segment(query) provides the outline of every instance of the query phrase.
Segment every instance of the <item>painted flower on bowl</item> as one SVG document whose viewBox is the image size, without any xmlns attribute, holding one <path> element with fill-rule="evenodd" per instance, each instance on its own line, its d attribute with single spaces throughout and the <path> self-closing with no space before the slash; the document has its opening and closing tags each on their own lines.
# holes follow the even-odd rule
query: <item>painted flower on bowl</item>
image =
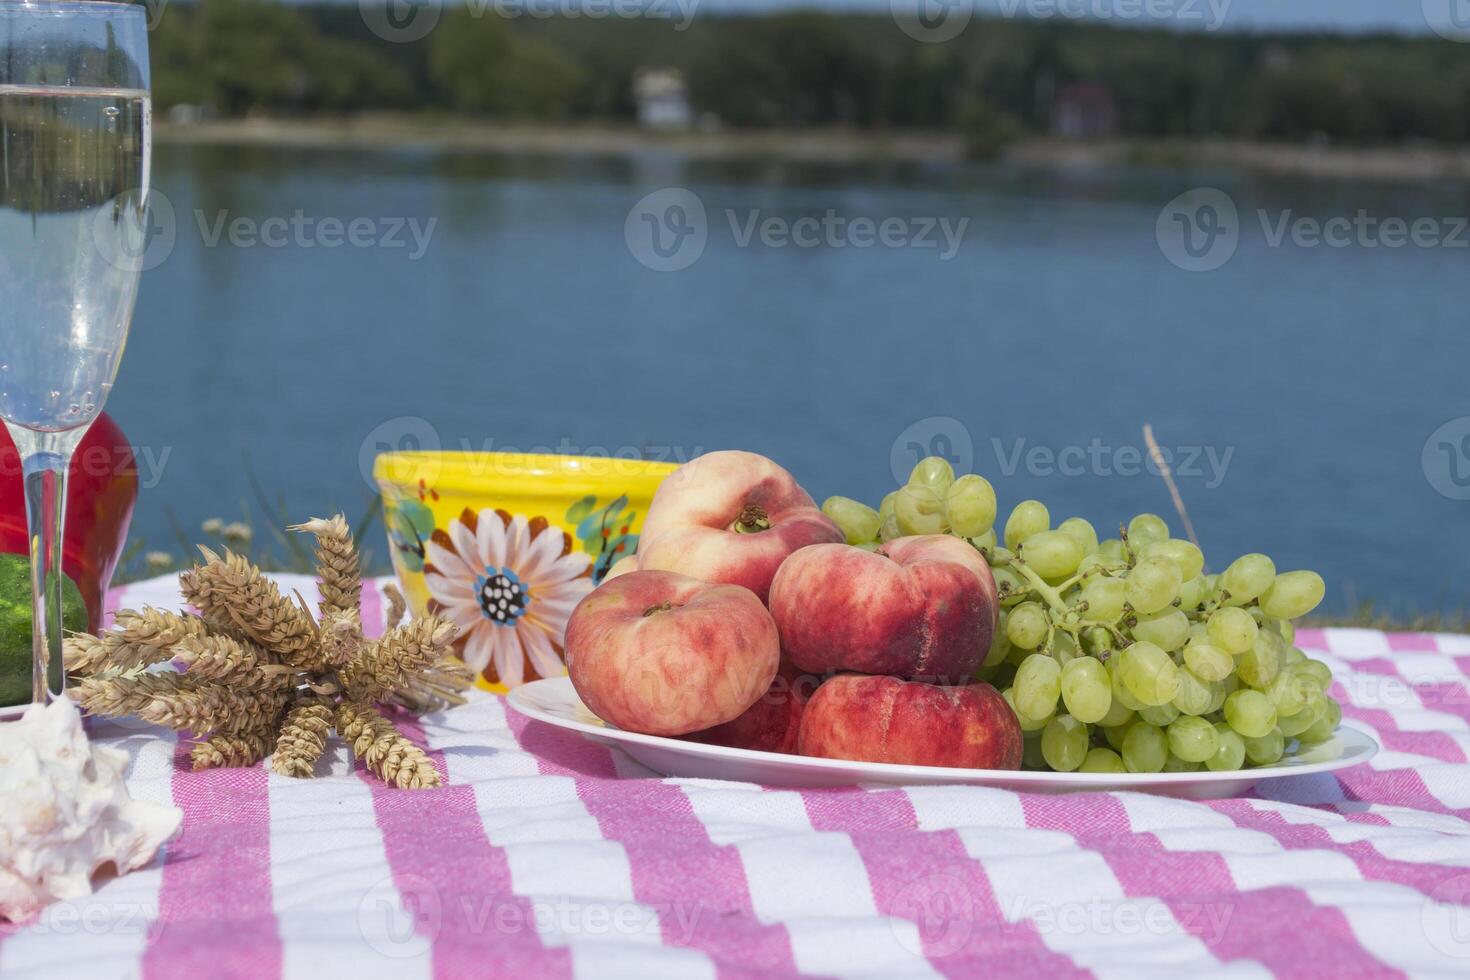
<svg viewBox="0 0 1470 980">
<path fill-rule="evenodd" d="M 431 597 L 429 607 L 460 628 L 460 656 L 489 682 L 513 687 L 537 678 L 565 675 L 563 636 L 572 609 L 592 588 L 590 556 L 572 551 L 572 537 L 540 516 L 530 519 L 498 509 L 466 510 L 444 530 L 436 528 L 426 546 L 425 582 Z"/>
</svg>

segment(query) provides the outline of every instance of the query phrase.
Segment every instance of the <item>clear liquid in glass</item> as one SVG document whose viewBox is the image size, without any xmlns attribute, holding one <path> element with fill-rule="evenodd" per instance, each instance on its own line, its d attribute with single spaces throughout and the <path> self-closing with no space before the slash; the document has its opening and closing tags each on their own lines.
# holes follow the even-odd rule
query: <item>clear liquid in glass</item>
<svg viewBox="0 0 1470 980">
<path fill-rule="evenodd" d="M 0 308 L 0 418 L 40 432 L 59 432 L 91 424 L 105 402 L 121 359 L 148 240 L 146 213 L 151 102 L 146 90 L 0 85 Z"/>
</svg>

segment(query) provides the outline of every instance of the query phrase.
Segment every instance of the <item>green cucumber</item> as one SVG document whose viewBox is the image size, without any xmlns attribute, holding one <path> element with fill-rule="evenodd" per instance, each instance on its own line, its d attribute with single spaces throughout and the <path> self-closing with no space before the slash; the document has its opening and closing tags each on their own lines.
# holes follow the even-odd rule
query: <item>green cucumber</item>
<svg viewBox="0 0 1470 980">
<path fill-rule="evenodd" d="M 24 555 L 0 554 L 0 707 L 29 702 L 31 696 L 32 652 L 32 613 L 30 564 Z M 77 586 L 69 577 L 63 576 L 63 624 L 67 632 L 85 631 L 87 624 L 87 610 Z M 59 684 L 59 677 L 52 676 L 53 688 Z"/>
</svg>

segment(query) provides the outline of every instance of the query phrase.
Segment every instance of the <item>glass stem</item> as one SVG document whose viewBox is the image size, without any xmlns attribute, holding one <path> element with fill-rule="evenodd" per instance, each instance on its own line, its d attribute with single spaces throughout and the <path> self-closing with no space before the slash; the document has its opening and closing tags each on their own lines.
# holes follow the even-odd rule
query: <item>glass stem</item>
<svg viewBox="0 0 1470 980">
<path fill-rule="evenodd" d="M 62 659 L 63 627 L 62 586 L 62 560 L 67 479 L 71 455 L 87 429 L 83 428 L 60 433 L 38 432 L 13 425 L 8 427 L 22 461 L 28 528 L 28 546 L 32 583 L 33 615 L 32 645 L 33 649 L 32 702 L 44 704 L 61 695 L 65 681 Z"/>
</svg>

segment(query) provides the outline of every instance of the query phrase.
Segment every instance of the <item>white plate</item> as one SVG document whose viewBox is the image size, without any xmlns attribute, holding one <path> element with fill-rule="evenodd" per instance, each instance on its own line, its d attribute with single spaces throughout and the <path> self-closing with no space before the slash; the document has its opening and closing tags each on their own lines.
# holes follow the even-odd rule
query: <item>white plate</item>
<svg viewBox="0 0 1470 980">
<path fill-rule="evenodd" d="M 584 705 L 566 676 L 535 681 L 512 690 L 507 697 L 512 708 L 534 720 L 579 734 L 600 743 L 619 748 L 648 769 L 669 776 L 740 781 L 775 786 L 826 787 L 863 784 L 892 785 L 967 784 L 1038 793 L 1082 791 L 1135 791 L 1197 799 L 1216 799 L 1240 795 L 1261 781 L 1328 772 L 1364 763 L 1380 749 L 1372 734 L 1350 722 L 1344 722 L 1334 738 L 1304 751 L 1295 751 L 1274 766 L 1230 772 L 1194 772 L 1143 774 L 1105 774 L 963 769 L 833 760 L 726 747 L 623 731 L 607 725 Z"/>
</svg>

